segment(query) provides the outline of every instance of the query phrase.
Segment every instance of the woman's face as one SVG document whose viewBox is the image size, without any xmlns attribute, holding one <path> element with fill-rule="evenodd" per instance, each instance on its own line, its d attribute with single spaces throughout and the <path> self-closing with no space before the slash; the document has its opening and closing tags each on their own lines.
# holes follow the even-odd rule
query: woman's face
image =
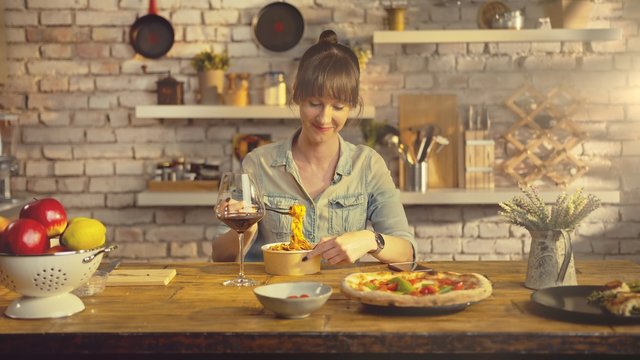
<svg viewBox="0 0 640 360">
<path fill-rule="evenodd" d="M 320 143 L 336 136 L 344 126 L 348 117 L 350 111 L 350 107 L 342 101 L 327 97 L 312 97 L 303 101 L 299 104 L 302 127 L 302 131 L 309 140 L 316 143 Z"/>
</svg>

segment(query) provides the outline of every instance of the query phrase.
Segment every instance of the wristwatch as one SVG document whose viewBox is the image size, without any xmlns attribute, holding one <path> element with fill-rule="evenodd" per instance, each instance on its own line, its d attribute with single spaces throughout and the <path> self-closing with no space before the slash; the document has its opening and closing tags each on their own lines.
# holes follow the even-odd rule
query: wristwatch
<svg viewBox="0 0 640 360">
<path fill-rule="evenodd" d="M 379 253 L 383 250 L 385 245 L 385 241 L 382 235 L 383 234 L 377 233 L 379 232 L 374 232 L 375 236 L 376 243 L 377 245 L 377 249 L 367 252 L 370 254 L 375 255 Z"/>
</svg>

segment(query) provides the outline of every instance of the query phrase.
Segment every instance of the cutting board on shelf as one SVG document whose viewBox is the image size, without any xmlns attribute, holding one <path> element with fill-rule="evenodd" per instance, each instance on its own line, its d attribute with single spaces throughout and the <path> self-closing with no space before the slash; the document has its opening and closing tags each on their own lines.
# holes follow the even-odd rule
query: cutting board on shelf
<svg viewBox="0 0 640 360">
<path fill-rule="evenodd" d="M 451 188 L 464 187 L 463 152 L 463 128 L 458 115 L 457 105 L 457 96 L 448 94 L 404 94 L 399 96 L 399 124 L 400 138 L 404 141 L 408 142 L 412 141 L 411 131 L 429 124 L 436 126 L 436 135 L 441 135 L 449 139 L 449 145 L 445 146 L 439 154 L 433 152 L 428 162 L 428 188 Z"/>
<path fill-rule="evenodd" d="M 116 269 L 111 272 L 107 280 L 107 286 L 134 286 L 157 285 L 165 286 L 176 276 L 176 269 Z"/>
</svg>

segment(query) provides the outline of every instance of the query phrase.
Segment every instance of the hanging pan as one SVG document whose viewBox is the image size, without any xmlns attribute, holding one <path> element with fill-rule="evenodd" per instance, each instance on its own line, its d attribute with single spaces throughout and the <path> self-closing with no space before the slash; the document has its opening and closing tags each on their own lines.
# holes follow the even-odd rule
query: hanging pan
<svg viewBox="0 0 640 360">
<path fill-rule="evenodd" d="M 253 21 L 253 29 L 254 35 L 259 44 L 269 50 L 276 52 L 284 52 L 296 46 L 302 37 L 304 30 L 304 21 L 302 15 L 298 9 L 292 5 L 282 2 L 274 2 L 262 8 Z"/>
<path fill-rule="evenodd" d="M 130 42 L 136 52 L 137 53 L 147 58 L 157 59 L 166 54 L 172 47 L 174 40 L 174 30 L 170 22 L 161 16 L 157 15 L 157 11 L 156 0 L 150 0 L 149 9 L 149 13 L 137 19 L 132 26 L 130 30 Z"/>
</svg>

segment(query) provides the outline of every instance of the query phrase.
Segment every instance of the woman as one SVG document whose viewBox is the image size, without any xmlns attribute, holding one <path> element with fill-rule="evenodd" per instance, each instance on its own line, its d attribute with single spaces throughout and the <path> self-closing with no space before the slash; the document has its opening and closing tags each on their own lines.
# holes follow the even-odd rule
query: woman
<svg viewBox="0 0 640 360">
<path fill-rule="evenodd" d="M 395 262 L 412 261 L 415 257 L 415 240 L 410 230 L 400 198 L 383 158 L 371 148 L 346 142 L 339 134 L 346 123 L 350 110 L 363 107 L 359 92 L 359 67 L 357 58 L 351 49 L 338 43 L 335 32 L 326 29 L 320 36 L 319 41 L 305 52 L 300 62 L 293 88 L 292 102 L 299 106 L 301 126 L 289 140 L 257 147 L 243 159 L 243 171 L 253 174 L 262 189 L 266 208 L 286 212 L 292 204 L 302 204 L 307 208 L 304 223 L 304 235 L 315 247 L 307 257 L 321 256 L 330 264 L 356 261 L 369 253 L 382 262 Z M 248 260 L 260 260 L 260 245 L 275 242 L 288 242 L 291 231 L 291 217 L 267 210 L 264 219 L 245 233 L 245 251 L 249 251 Z M 214 238 L 212 249 L 213 261 L 235 261 L 238 255 L 237 235 L 233 230 Z M 375 231 L 366 230 L 368 220 Z"/>
</svg>

